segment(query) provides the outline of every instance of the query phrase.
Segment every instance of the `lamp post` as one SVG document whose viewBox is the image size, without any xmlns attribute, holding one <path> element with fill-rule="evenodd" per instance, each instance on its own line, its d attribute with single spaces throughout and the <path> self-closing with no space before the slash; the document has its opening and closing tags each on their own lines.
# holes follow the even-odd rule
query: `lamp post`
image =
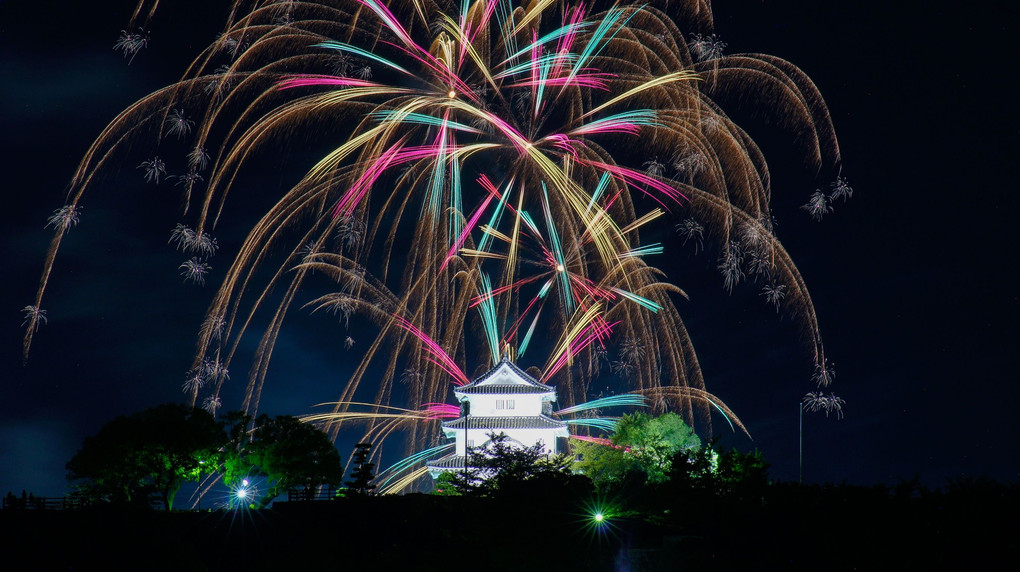
<svg viewBox="0 0 1020 572">
<path fill-rule="evenodd" d="M 803 397 L 799 405 L 799 483 L 803 484 L 802 466 L 803 452 L 803 413 L 806 406 L 811 412 L 824 411 L 827 418 L 831 412 L 835 412 L 837 419 L 842 419 L 843 415 L 842 408 L 846 401 L 832 392 L 827 396 L 820 392 L 809 392 Z"/>
<path fill-rule="evenodd" d="M 468 469 L 468 443 L 469 431 L 468 433 L 469 425 L 470 403 L 466 398 L 462 403 L 464 412 L 464 425 L 465 429 L 464 446 L 464 474 L 466 479 Z"/>
<path fill-rule="evenodd" d="M 803 418 L 804 404 L 803 401 L 799 403 L 799 445 L 798 466 L 799 484 L 803 485 L 803 475 L 802 471 L 803 465 L 802 461 L 803 459 Z"/>
</svg>

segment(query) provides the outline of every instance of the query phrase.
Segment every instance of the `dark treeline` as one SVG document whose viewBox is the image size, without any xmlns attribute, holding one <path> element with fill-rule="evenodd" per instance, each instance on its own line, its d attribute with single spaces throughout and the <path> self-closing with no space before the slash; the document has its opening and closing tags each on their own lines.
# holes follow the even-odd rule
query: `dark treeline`
<svg viewBox="0 0 1020 572">
<path fill-rule="evenodd" d="M 38 510 L 31 495 L 9 495 L 0 514 L 0 545 L 6 557 L 1 569 L 220 570 L 294 570 L 305 566 L 349 570 L 784 570 L 969 570 L 1011 561 L 1014 528 L 999 524 L 1013 521 L 1020 506 L 1020 486 L 979 478 L 959 478 L 938 489 L 925 488 L 916 477 L 893 486 L 809 485 L 769 481 L 767 463 L 759 452 L 721 451 L 699 441 L 677 416 L 624 415 L 610 441 L 580 444 L 570 455 L 546 456 L 541 445 L 514 447 L 505 434 L 492 434 L 485 446 L 472 450 L 469 470 L 438 476 L 432 494 L 374 495 L 371 443 L 358 443 L 345 489 L 307 501 L 275 502 L 231 501 L 209 511 L 173 511 L 170 501 L 180 482 L 214 470 L 235 481 L 244 475 L 265 474 L 275 483 L 264 498 L 272 499 L 286 490 L 308 492 L 339 483 L 343 474 L 335 448 L 321 432 L 290 417 L 253 419 L 238 415 L 228 429 L 203 413 L 178 406 L 162 406 L 108 423 L 69 463 L 70 475 L 89 502 L 62 510 Z M 198 427 L 201 431 L 166 431 L 166 427 Z M 165 510 L 152 510 L 154 498 Z"/>
<path fill-rule="evenodd" d="M 108 507 L 71 511 L 0 511 L 5 569 L 71 569 L 93 564 L 109 569 L 279 570 L 315 564 L 326 569 L 497 570 L 768 570 L 814 570 L 975 569 L 1005 561 L 1011 555 L 1012 528 L 998 524 L 1012 521 L 1020 504 L 1020 486 L 981 479 L 958 479 L 934 491 L 907 480 L 896 487 L 768 483 L 755 498 L 744 494 L 685 490 L 674 486 L 638 486 L 618 492 L 617 498 L 601 498 L 584 479 L 573 478 L 552 483 L 543 478 L 525 482 L 490 497 L 411 494 L 402 496 L 352 496 L 331 501 L 277 502 L 272 508 L 254 511 L 243 509 L 202 512 L 171 512 Z M 594 511 L 605 510 L 606 518 L 601 525 L 593 521 Z M 19 565 L 24 554 L 29 563 Z"/>
</svg>

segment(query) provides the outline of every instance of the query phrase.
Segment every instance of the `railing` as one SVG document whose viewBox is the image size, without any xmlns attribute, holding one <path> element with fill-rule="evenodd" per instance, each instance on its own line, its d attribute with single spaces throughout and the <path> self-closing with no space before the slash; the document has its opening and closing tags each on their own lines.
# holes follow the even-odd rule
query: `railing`
<svg viewBox="0 0 1020 572">
<path fill-rule="evenodd" d="M 290 488 L 287 492 L 287 498 L 288 502 L 298 502 L 319 501 L 332 500 L 343 496 L 343 489 L 339 490 L 330 486 L 323 486 L 312 488 Z"/>
<path fill-rule="evenodd" d="M 32 495 L 18 497 L 11 494 L 9 494 L 3 498 L 2 505 L 3 510 L 70 510 L 83 508 L 86 504 L 79 499 L 64 497 L 36 497 Z"/>
<path fill-rule="evenodd" d="M 84 500 L 71 497 L 38 497 L 31 495 L 16 496 L 12 493 L 2 498 L 2 510 L 75 510 L 84 508 L 89 505 Z M 329 486 L 310 488 L 292 488 L 287 490 L 287 501 L 292 502 L 326 501 L 344 497 L 344 489 L 339 489 Z"/>
</svg>

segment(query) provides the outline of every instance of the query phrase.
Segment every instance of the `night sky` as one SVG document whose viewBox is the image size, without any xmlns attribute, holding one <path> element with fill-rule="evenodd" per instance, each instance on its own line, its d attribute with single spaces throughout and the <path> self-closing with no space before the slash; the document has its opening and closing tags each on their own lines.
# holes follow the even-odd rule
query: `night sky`
<svg viewBox="0 0 1020 572">
<path fill-rule="evenodd" d="M 777 232 L 808 284 L 837 378 L 832 389 L 846 400 L 844 420 L 808 413 L 804 418 L 804 481 L 871 485 L 920 476 L 926 486 L 943 486 L 948 478 L 986 475 L 1001 481 L 1020 481 L 1014 406 L 1020 399 L 1017 352 L 1018 187 L 1013 169 L 1019 151 L 1012 36 L 1018 32 L 1015 2 L 985 2 L 981 11 L 948 2 L 715 1 L 716 33 L 729 44 L 726 53 L 761 52 L 788 59 L 808 73 L 827 100 L 841 145 L 844 173 L 856 193 L 819 224 L 798 208 L 815 188 L 828 187 L 832 172 L 816 176 L 801 165 L 790 136 L 751 118 L 741 122 L 761 144 L 772 169 Z M 3 271 L 0 319 L 0 494 L 24 489 L 52 497 L 65 494 L 64 465 L 86 437 L 115 416 L 182 399 L 181 384 L 192 359 L 198 326 L 222 273 L 259 206 L 258 197 L 228 206 L 230 221 L 215 232 L 224 248 L 213 260 L 211 282 L 204 288 L 181 283 L 176 267 L 184 257 L 166 243 L 178 211 L 178 193 L 169 185 L 145 185 L 137 165 L 150 156 L 150 142 L 136 142 L 86 195 L 81 223 L 64 241 L 44 304 L 50 322 L 39 331 L 27 366 L 21 366 L 21 308 L 32 303 L 51 233 L 45 219 L 59 206 L 78 161 L 107 122 L 136 99 L 181 77 L 188 62 L 221 31 L 221 2 L 179 2 L 162 4 L 151 28 L 151 45 L 129 65 L 112 47 L 135 5 L 131 0 L 85 2 L 0 0 L 0 224 Z M 811 357 L 790 317 L 776 316 L 751 288 L 725 293 L 711 257 L 696 257 L 675 237 L 664 236 L 668 256 L 648 262 L 661 267 L 692 299 L 677 304 L 698 350 L 708 390 L 723 399 L 747 425 L 754 440 L 731 432 L 717 419 L 722 446 L 762 450 L 777 480 L 797 479 L 798 403 L 811 384 Z M 358 360 L 358 347 L 343 349 L 344 332 L 332 321 L 295 310 L 280 339 L 262 401 L 267 414 L 304 414 L 313 404 L 334 399 Z M 248 363 L 234 363 L 223 409 L 238 407 Z M 290 176 L 286 170 L 265 174 L 258 187 L 272 198 Z M 371 336 L 351 333 L 365 347 Z"/>
</svg>

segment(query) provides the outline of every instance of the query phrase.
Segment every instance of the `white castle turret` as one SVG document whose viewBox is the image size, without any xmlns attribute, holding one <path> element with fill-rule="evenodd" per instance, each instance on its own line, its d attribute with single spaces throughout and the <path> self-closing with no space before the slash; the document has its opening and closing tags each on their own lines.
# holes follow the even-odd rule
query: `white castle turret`
<svg viewBox="0 0 1020 572">
<path fill-rule="evenodd" d="M 536 380 L 505 358 L 497 366 L 470 383 L 454 390 L 455 397 L 461 405 L 461 417 L 442 424 L 445 437 L 456 439 L 455 452 L 427 463 L 430 474 L 435 479 L 443 472 L 464 469 L 467 449 L 473 447 L 483 447 L 491 434 L 505 433 L 512 444 L 527 448 L 540 442 L 548 454 L 561 453 L 560 438 L 570 437 L 567 424 L 551 417 L 552 405 L 556 400 L 555 389 Z"/>
</svg>

